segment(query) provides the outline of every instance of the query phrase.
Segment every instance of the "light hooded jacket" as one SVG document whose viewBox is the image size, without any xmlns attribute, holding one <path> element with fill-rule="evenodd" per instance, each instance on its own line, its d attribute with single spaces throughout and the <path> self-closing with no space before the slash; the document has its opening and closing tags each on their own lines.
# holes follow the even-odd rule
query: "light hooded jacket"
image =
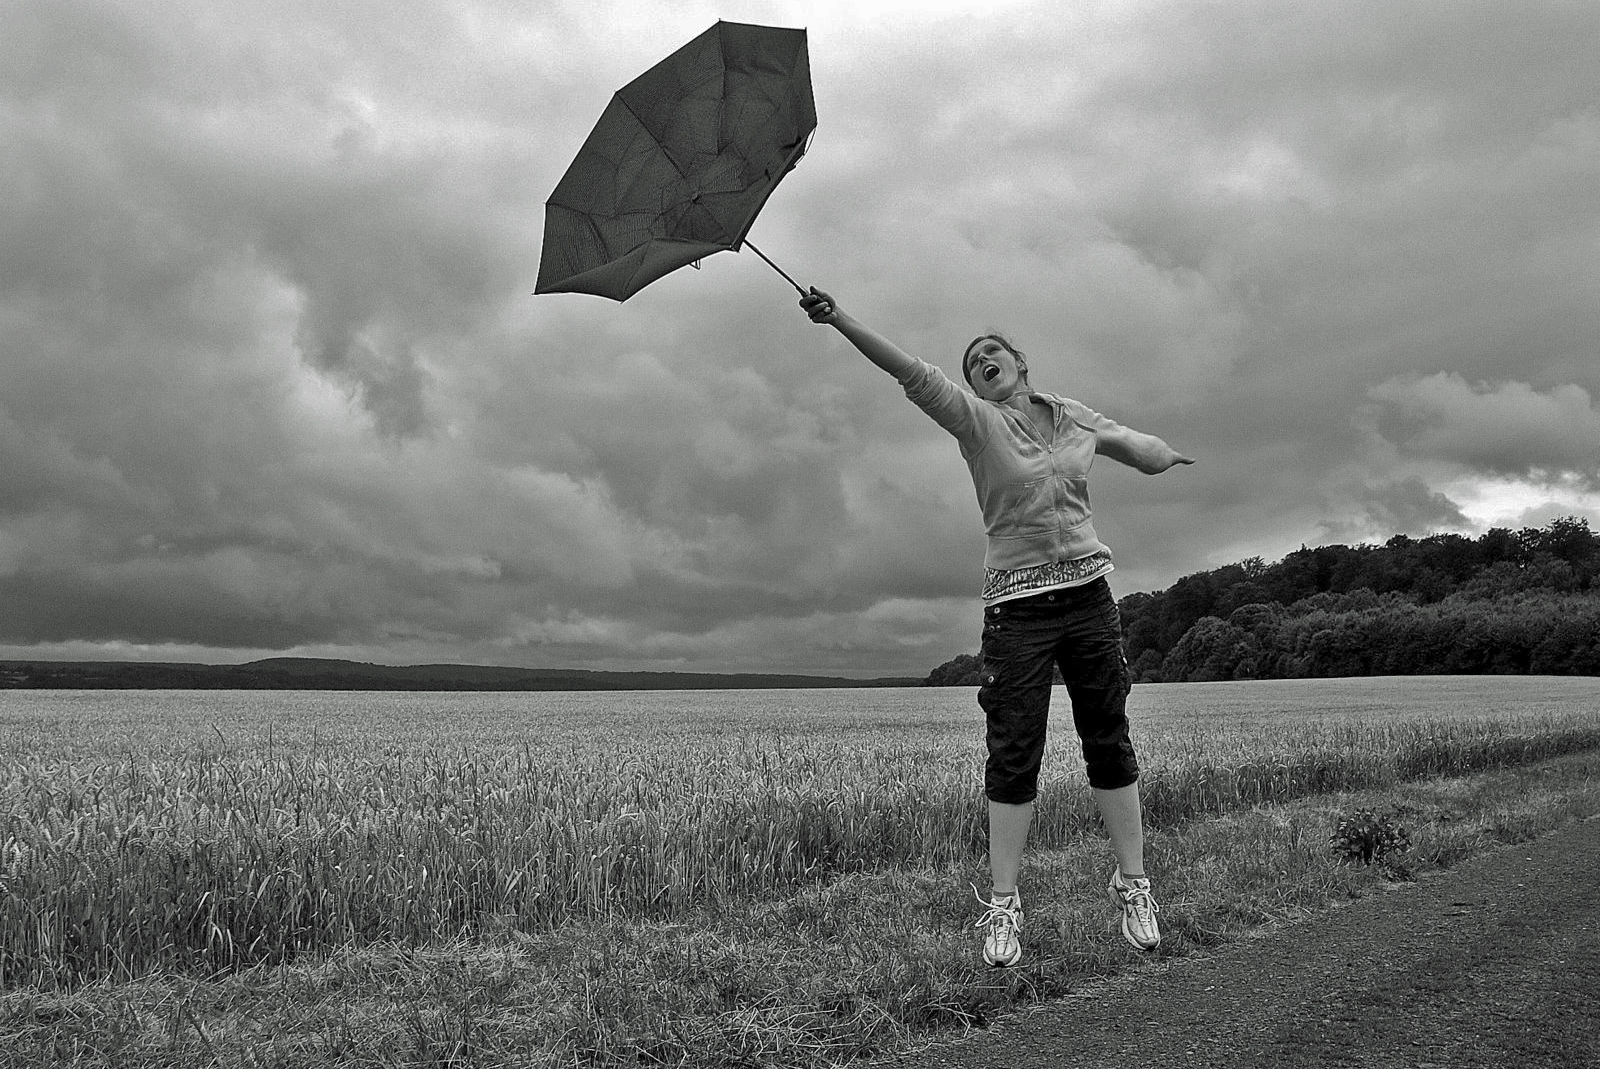
<svg viewBox="0 0 1600 1069">
<path fill-rule="evenodd" d="M 1170 449 L 1160 438 L 1131 431 L 1075 400 L 1044 393 L 1030 394 L 1054 411 L 1054 440 L 1046 443 L 1026 414 L 1004 403 L 986 400 L 956 385 L 938 368 L 919 359 L 897 377 L 910 400 L 955 438 L 970 470 L 987 535 L 986 568 L 1011 570 L 1110 553 L 1093 528 L 1087 475 L 1097 452 L 1147 472 L 1163 469 Z"/>
</svg>

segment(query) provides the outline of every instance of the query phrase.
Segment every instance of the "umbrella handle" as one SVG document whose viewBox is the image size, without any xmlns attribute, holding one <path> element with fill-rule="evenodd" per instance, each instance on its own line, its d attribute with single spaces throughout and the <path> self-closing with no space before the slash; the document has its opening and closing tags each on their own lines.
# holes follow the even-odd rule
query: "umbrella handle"
<svg viewBox="0 0 1600 1069">
<path fill-rule="evenodd" d="M 801 296 L 806 296 L 806 290 L 798 283 L 751 242 L 747 239 L 742 243 L 748 247 L 792 285 Z"/>
</svg>

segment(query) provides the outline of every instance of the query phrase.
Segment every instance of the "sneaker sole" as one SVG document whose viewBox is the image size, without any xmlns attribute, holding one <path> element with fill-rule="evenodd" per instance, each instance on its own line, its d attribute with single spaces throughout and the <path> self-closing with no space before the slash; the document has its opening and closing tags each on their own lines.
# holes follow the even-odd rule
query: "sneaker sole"
<svg viewBox="0 0 1600 1069">
<path fill-rule="evenodd" d="M 992 968 L 998 969 L 1014 967 L 1022 960 L 1022 953 L 1019 947 L 1018 952 L 1009 960 L 997 960 L 993 959 L 985 952 L 983 956 L 986 963 Z"/>
</svg>

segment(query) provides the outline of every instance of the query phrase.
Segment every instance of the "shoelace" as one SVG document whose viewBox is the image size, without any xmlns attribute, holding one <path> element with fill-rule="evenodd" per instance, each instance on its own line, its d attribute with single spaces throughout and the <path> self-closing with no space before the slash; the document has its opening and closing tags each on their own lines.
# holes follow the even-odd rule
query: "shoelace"
<svg viewBox="0 0 1600 1069">
<path fill-rule="evenodd" d="M 1119 892 L 1126 906 L 1132 908 L 1141 922 L 1149 922 L 1153 914 L 1160 912 L 1160 906 L 1155 900 L 1148 885 L 1124 884 L 1119 888 Z"/>
<path fill-rule="evenodd" d="M 979 903 L 988 906 L 987 910 L 974 925 L 975 928 L 982 928 L 988 925 L 1001 924 L 1011 931 L 1016 931 L 1020 922 L 1020 901 L 1013 898 L 1009 904 L 984 899 L 974 886 L 974 894 Z"/>
</svg>

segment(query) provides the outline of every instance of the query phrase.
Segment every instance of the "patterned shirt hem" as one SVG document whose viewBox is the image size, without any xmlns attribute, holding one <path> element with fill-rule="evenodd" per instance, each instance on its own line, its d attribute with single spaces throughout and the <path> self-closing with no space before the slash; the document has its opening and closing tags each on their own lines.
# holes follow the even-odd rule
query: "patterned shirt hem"
<svg viewBox="0 0 1600 1069">
<path fill-rule="evenodd" d="M 985 606 L 1046 592 L 1084 585 L 1098 579 L 1114 570 L 1109 552 L 1102 552 L 1081 558 L 1018 569 L 986 569 L 981 599 Z"/>
</svg>

